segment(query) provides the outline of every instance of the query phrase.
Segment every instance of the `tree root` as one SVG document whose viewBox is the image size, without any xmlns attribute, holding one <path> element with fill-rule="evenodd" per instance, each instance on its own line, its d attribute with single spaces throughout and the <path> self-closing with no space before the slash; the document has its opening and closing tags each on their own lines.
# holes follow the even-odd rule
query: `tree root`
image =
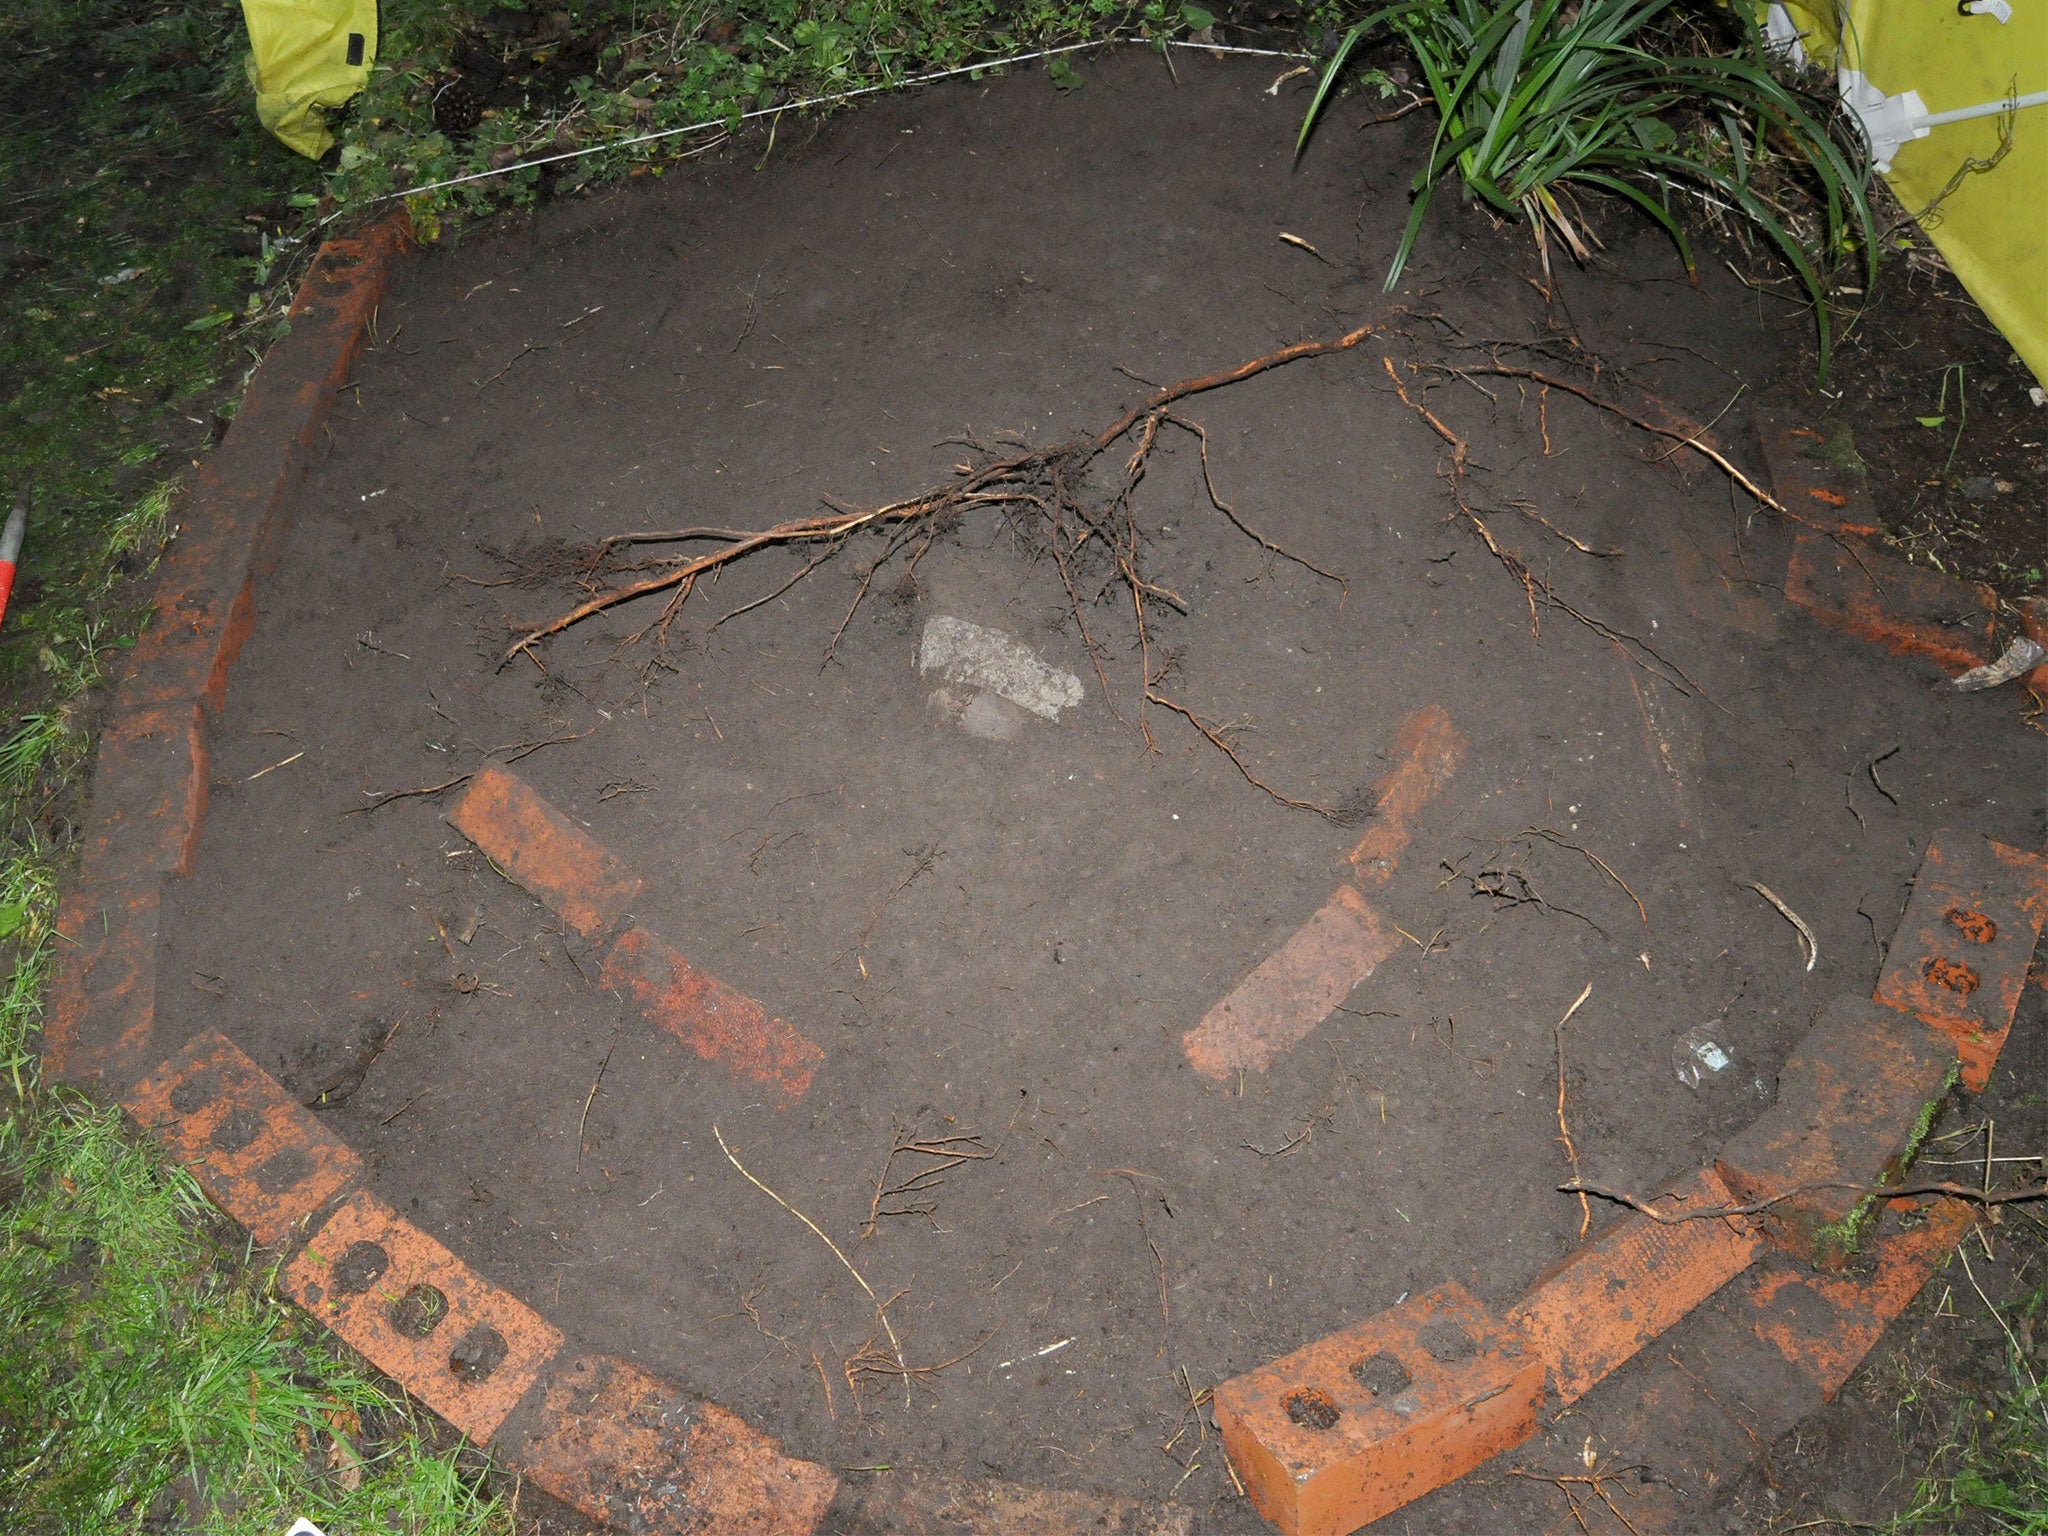
<svg viewBox="0 0 2048 1536">
<path fill-rule="evenodd" d="M 1099 647 L 1087 629 L 1081 583 L 1083 561 L 1110 563 L 1108 582 L 1091 602 L 1120 585 L 1128 597 L 1139 650 L 1136 723 L 1149 749 L 1157 749 L 1144 713 L 1151 704 L 1183 718 L 1230 759 L 1247 781 L 1288 807 L 1334 816 L 1334 809 L 1283 794 L 1256 777 L 1217 729 L 1157 690 L 1164 672 L 1154 669 L 1150 615 L 1162 606 L 1185 613 L 1186 600 L 1144 573 L 1132 499 L 1162 428 L 1175 427 L 1198 439 L 1204 490 L 1213 508 L 1262 550 L 1343 587 L 1342 577 L 1290 551 L 1249 524 L 1216 490 L 1205 428 L 1170 411 L 1175 403 L 1302 359 L 1349 351 L 1375 331 L 1368 324 L 1331 338 L 1299 342 L 1233 367 L 1164 386 L 1091 437 L 1026 449 L 975 468 L 962 464 L 959 482 L 874 508 L 836 508 L 827 515 L 789 520 L 759 531 L 707 526 L 614 535 L 597 546 L 599 560 L 623 545 L 717 542 L 718 549 L 637 564 L 646 574 L 597 592 L 565 613 L 520 635 L 502 655 L 501 666 L 523 656 L 539 664 L 536 646 L 595 615 L 654 593 L 671 594 L 658 617 L 627 640 L 630 645 L 654 629 L 663 635 L 701 579 L 770 546 L 813 546 L 820 552 L 775 593 L 723 615 L 719 624 L 786 591 L 862 531 L 892 534 L 888 548 L 865 570 L 852 604 L 826 647 L 828 660 L 884 563 L 912 543 L 912 569 L 935 537 L 971 510 L 998 508 L 1029 541 L 1051 553 L 1105 697 L 1120 720 Z M 1136 438 L 1115 494 L 1104 504 L 1083 498 L 1082 480 L 1098 460 L 1127 435 Z"/>
</svg>

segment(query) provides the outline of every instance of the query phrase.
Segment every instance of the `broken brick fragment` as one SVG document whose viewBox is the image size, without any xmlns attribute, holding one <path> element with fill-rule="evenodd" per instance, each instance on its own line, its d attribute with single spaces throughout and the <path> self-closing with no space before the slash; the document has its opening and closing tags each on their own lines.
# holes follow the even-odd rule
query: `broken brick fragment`
<svg viewBox="0 0 2048 1536">
<path fill-rule="evenodd" d="M 1823 1276 L 1778 1259 L 1767 1260 L 1756 1272 L 1748 1291 L 1749 1320 L 1756 1334 L 1776 1348 L 1827 1400 L 1834 1396 L 1947 1255 L 1967 1235 L 1978 1216 L 1978 1208 L 1963 1200 L 1944 1199 L 1927 1208 L 1913 1225 L 1870 1241 L 1856 1275 Z"/>
<path fill-rule="evenodd" d="M 43 1067 L 52 1077 L 77 1086 L 95 1085 L 118 1092 L 159 1057 L 154 1040 L 162 877 L 148 874 L 101 882 L 81 875 L 62 895 L 56 928 L 59 936 L 42 1039 Z"/>
<path fill-rule="evenodd" d="M 770 1016 L 763 1005 L 695 966 L 674 947 L 644 928 L 634 927 L 622 935 L 605 960 L 601 980 L 639 1010 L 643 1016 L 707 1060 L 718 1060 L 740 1077 L 774 1091 L 784 1105 L 803 1097 L 823 1056 L 821 1048 L 781 1020 Z"/>
<path fill-rule="evenodd" d="M 1929 657 L 1956 675 L 1983 663 L 1991 655 L 1994 602 L 1987 588 L 1958 581 L 1887 555 L 1859 539 L 1799 531 L 1784 582 L 1785 597 L 1823 623 L 1898 653 Z"/>
<path fill-rule="evenodd" d="M 1375 787 L 1371 824 L 1347 857 L 1361 886 L 1384 885 L 1391 878 L 1412 835 L 1415 819 L 1425 805 L 1448 784 L 1462 762 L 1468 744 L 1443 707 L 1430 705 L 1406 717 L 1396 731 L 1392 765 Z"/>
<path fill-rule="evenodd" d="M 625 921 L 644 883 L 587 831 L 577 826 L 523 780 L 502 768 L 487 767 L 477 772 L 446 818 L 503 871 L 586 939 L 596 940 Z"/>
<path fill-rule="evenodd" d="M 1798 521 L 1840 533 L 1876 536 L 1882 529 L 1869 489 L 1867 474 L 1847 429 L 1839 425 L 1816 426 L 1801 414 L 1758 408 L 1752 414 L 1775 496 Z"/>
<path fill-rule="evenodd" d="M 1398 949 L 1400 940 L 1373 905 L 1348 884 L 1340 886 L 1329 900 L 1182 1037 L 1186 1056 L 1197 1071 L 1223 1082 L 1243 1071 L 1264 1071 L 1278 1054 L 1310 1034 L 1382 962 Z"/>
</svg>

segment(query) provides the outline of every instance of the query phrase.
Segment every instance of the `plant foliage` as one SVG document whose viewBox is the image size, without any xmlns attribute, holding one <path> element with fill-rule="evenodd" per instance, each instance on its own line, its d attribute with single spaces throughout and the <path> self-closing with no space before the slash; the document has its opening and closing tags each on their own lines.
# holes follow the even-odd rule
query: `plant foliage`
<svg viewBox="0 0 2048 1536">
<path fill-rule="evenodd" d="M 1876 244 L 1863 169 L 1803 99 L 1767 69 L 1753 31 L 1743 56 L 1662 56 L 1645 43 L 1672 0 L 1397 0 L 1351 27 L 1328 64 L 1302 125 L 1297 151 L 1306 143 L 1352 53 L 1382 25 L 1414 52 L 1439 114 L 1438 130 L 1414 182 L 1413 207 L 1386 282 L 1391 290 L 1405 268 L 1436 185 L 1455 168 L 1465 191 L 1503 213 L 1527 219 L 1547 263 L 1553 234 L 1581 262 L 1589 256 L 1589 238 L 1569 192 L 1587 188 L 1620 197 L 1649 216 L 1673 239 L 1690 273 L 1695 261 L 1671 194 L 1685 188 L 1738 214 L 1767 238 L 1795 272 L 1816 313 L 1824 372 L 1832 338 L 1826 298 L 1834 258 L 1853 249 L 1874 263 Z M 1819 218 L 1818 240 L 1805 240 L 1759 175 L 1765 162 L 1783 153 L 1807 170 Z"/>
</svg>

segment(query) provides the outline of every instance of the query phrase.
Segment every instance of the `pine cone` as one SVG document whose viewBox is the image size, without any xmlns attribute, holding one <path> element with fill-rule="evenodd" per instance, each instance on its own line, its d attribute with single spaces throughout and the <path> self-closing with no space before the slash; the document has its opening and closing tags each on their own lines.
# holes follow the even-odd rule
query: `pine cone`
<svg viewBox="0 0 2048 1536">
<path fill-rule="evenodd" d="M 433 116 L 436 127 L 451 137 L 461 136 L 474 130 L 480 122 L 484 104 L 482 97 L 461 74 L 449 74 L 438 84 L 433 97 Z"/>
</svg>

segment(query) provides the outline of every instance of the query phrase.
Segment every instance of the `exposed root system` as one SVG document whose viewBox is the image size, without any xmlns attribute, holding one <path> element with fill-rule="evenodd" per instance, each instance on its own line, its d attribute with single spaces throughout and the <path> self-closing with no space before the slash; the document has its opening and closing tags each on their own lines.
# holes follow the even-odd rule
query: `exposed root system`
<svg viewBox="0 0 2048 1536">
<path fill-rule="evenodd" d="M 915 567 L 937 538 L 979 508 L 999 511 L 1026 546 L 1052 559 L 1110 711 L 1156 747 L 1147 711 L 1154 706 L 1183 720 L 1229 759 L 1246 781 L 1283 805 L 1336 818 L 1337 808 L 1289 796 L 1259 777 L 1231 745 L 1232 725 L 1210 722 L 1161 689 L 1173 663 L 1154 654 L 1153 620 L 1161 608 L 1187 613 L 1187 601 L 1149 573 L 1132 501 L 1162 431 L 1174 427 L 1198 440 L 1204 490 L 1212 507 L 1264 551 L 1342 587 L 1344 579 L 1285 548 L 1250 525 L 1216 490 L 1206 429 L 1171 409 L 1178 403 L 1295 361 L 1351 351 L 1377 330 L 1365 324 L 1336 336 L 1295 343 L 1241 364 L 1159 388 L 1092 436 L 1029 448 L 980 465 L 960 464 L 954 483 L 866 509 L 844 507 L 756 530 L 703 526 L 611 535 L 593 550 L 579 573 L 591 595 L 566 612 L 519 635 L 502 655 L 501 665 L 524 656 L 539 666 L 538 646 L 587 619 L 645 597 L 667 594 L 654 619 L 627 638 L 630 646 L 653 631 L 661 642 L 700 581 L 766 548 L 807 547 L 816 553 L 782 586 L 721 616 L 712 627 L 772 600 L 807 577 L 861 533 L 882 533 L 885 547 L 862 571 L 853 601 L 825 647 L 828 660 L 887 562 L 906 554 L 901 581 L 915 582 Z M 1533 631 L 1540 634 L 1541 606 L 1559 609 L 1615 645 L 1630 661 L 1687 694 L 1703 693 L 1683 672 L 1643 642 L 1573 607 L 1502 542 L 1466 496 L 1469 445 L 1411 391 L 1391 356 L 1382 358 L 1396 393 L 1452 450 L 1441 471 L 1460 519 L 1522 587 Z M 1706 458 L 1759 503 L 1783 514 L 1784 507 L 1708 442 L 1700 429 L 1680 430 L 1602 399 L 1584 384 L 1497 360 L 1457 367 L 1411 363 L 1407 369 L 1521 379 L 1569 394 Z M 1115 607 L 1127 605 L 1139 664 L 1133 718 L 1121 711 L 1086 611 L 1116 592 Z M 1089 489 L 1099 461 L 1126 437 L 1132 444 L 1108 492 Z M 1531 508 L 1516 502 L 1509 509 L 1588 556 L 1606 555 L 1563 532 Z M 718 547 L 621 563 L 622 550 L 657 544 Z M 509 584 L 531 585 L 535 573 L 519 568 Z"/>
</svg>

